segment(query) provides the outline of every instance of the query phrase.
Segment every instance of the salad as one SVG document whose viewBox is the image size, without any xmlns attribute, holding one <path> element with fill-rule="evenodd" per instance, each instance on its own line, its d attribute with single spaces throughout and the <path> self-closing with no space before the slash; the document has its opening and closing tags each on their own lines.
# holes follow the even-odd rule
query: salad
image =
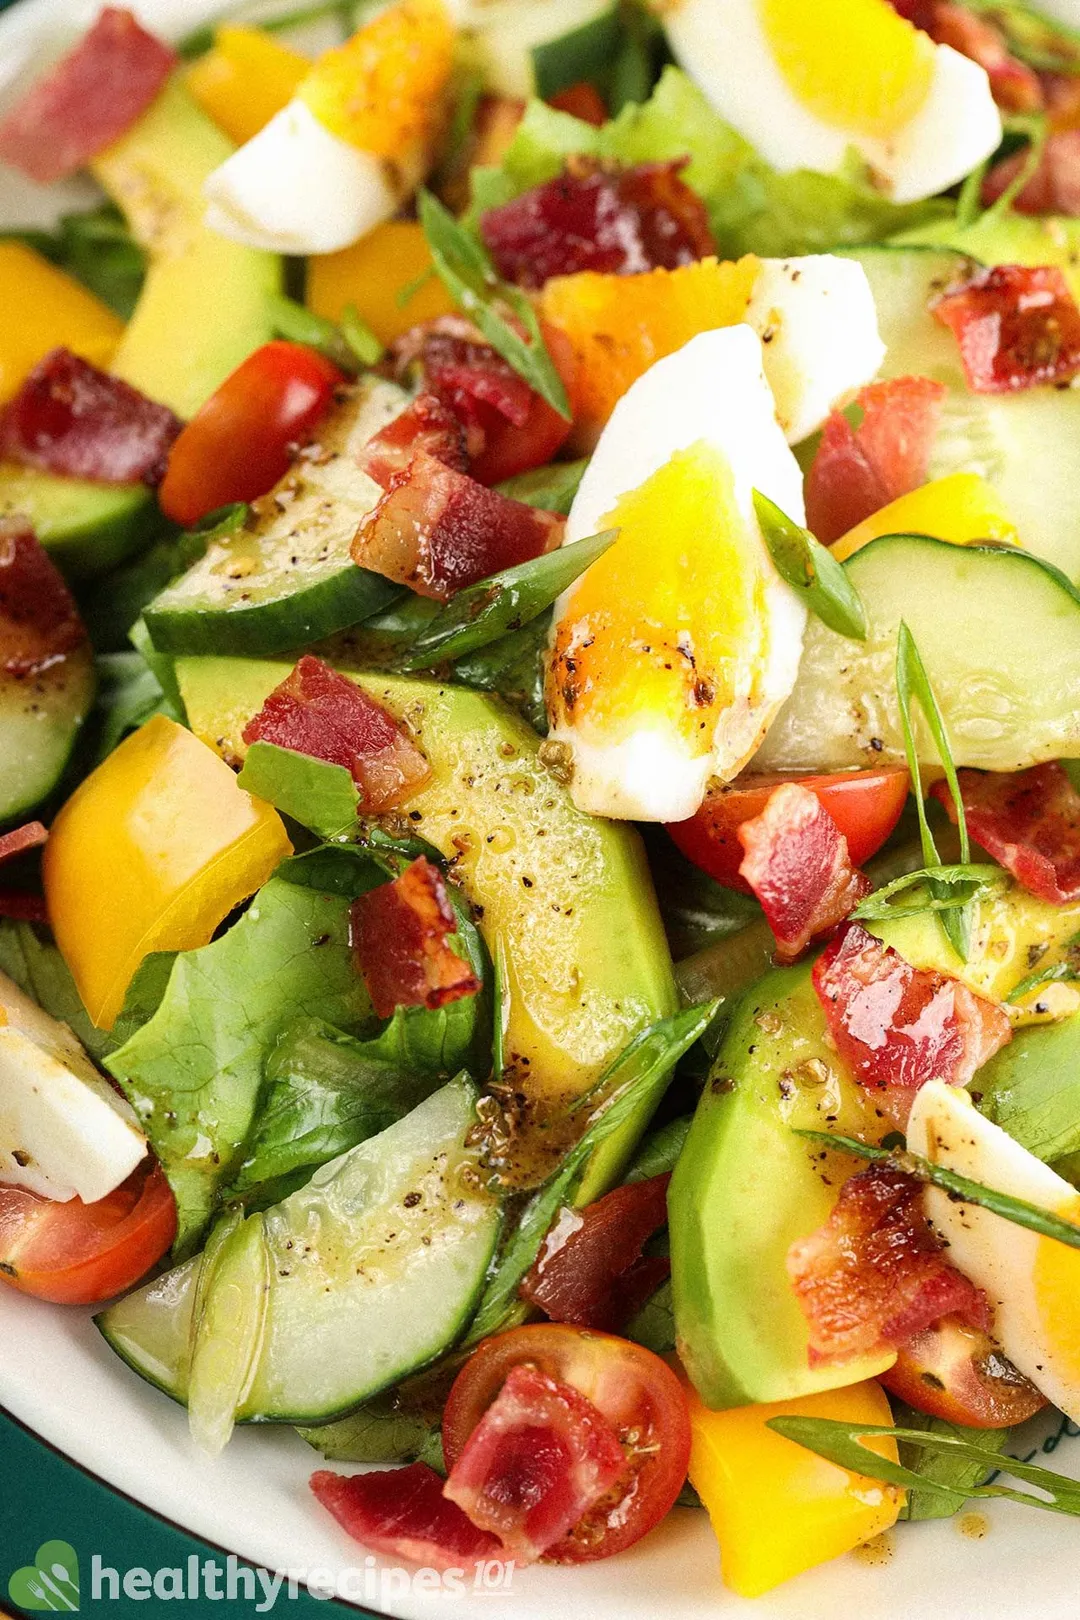
<svg viewBox="0 0 1080 1620">
<path fill-rule="evenodd" d="M 1048 1408 L 1080 1422 L 1080 26 L 1070 0 L 618 0 L 314 0 L 287 13 L 263 7 L 169 42 L 116 6 L 11 87 L 0 109 L 0 161 L 45 188 L 87 170 L 102 200 L 0 241 L 0 1280 L 35 1301 L 85 1306 L 119 1362 L 187 1411 L 193 1445 L 218 1454 L 238 1423 L 292 1424 L 321 1458 L 310 1487 L 347 1534 L 375 1554 L 440 1570 L 618 1556 L 677 1509 L 709 1514 L 727 1586 L 750 1597 L 890 1530 L 989 1497 L 1080 1515 L 1080 1485 L 1027 1460 L 1020 1426 Z"/>
</svg>

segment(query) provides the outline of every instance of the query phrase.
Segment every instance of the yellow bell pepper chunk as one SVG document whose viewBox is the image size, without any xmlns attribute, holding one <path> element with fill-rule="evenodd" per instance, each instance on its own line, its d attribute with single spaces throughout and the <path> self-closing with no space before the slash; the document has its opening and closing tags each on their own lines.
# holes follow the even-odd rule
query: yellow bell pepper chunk
<svg viewBox="0 0 1080 1620">
<path fill-rule="evenodd" d="M 0 242 L 0 307 L 9 313 L 0 331 L 0 403 L 12 397 L 35 365 L 53 348 L 65 346 L 92 364 L 107 369 L 125 328 L 120 318 L 94 295 L 39 254 L 20 242 Z"/>
<path fill-rule="evenodd" d="M 293 97 L 294 93 L 311 68 L 311 62 L 261 29 L 225 24 L 215 30 L 213 48 L 198 59 L 188 71 L 186 81 L 188 91 L 220 128 L 239 146 L 258 133 Z"/>
<path fill-rule="evenodd" d="M 769 1419 L 786 1414 L 888 1426 L 892 1421 L 887 1398 L 877 1382 L 869 1381 L 784 1402 L 714 1411 L 703 1406 L 694 1391 L 688 1391 L 692 1436 L 689 1476 L 705 1507 L 720 1543 L 722 1578 L 741 1597 L 757 1597 L 789 1578 L 848 1551 L 892 1527 L 904 1502 L 904 1492 L 832 1464 L 766 1428 Z M 885 1436 L 864 1442 L 882 1456 L 897 1461 L 896 1444 Z"/>
<path fill-rule="evenodd" d="M 204 946 L 230 911 L 262 885 L 292 848 L 280 817 L 270 806 L 241 789 L 231 768 L 191 732 L 164 716 L 156 716 L 123 742 L 78 788 L 55 818 L 42 862 L 45 893 L 56 940 L 93 1022 L 102 1029 L 112 1028 L 137 967 L 150 952 Z"/>
<path fill-rule="evenodd" d="M 390 221 L 378 226 L 359 242 L 341 251 L 312 257 L 308 264 L 306 302 L 315 314 L 337 323 L 347 305 L 351 305 L 386 347 L 415 325 L 452 312 L 454 304 L 441 280 L 433 273 L 431 256 L 422 227 L 414 221 Z M 432 272 L 426 282 L 401 305 L 398 301 L 400 293 L 428 272 Z"/>
<path fill-rule="evenodd" d="M 832 545 L 833 556 L 842 561 L 874 539 L 892 533 L 920 533 L 960 545 L 979 540 L 990 540 L 1016 545 L 1021 542 L 996 492 L 984 478 L 974 473 L 956 473 L 925 485 L 895 500 L 854 527 Z"/>
</svg>

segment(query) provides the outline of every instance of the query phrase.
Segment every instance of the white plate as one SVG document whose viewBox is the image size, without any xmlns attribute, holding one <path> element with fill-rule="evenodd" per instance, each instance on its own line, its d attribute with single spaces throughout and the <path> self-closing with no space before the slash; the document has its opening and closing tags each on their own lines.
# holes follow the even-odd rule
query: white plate
<svg viewBox="0 0 1080 1620">
<path fill-rule="evenodd" d="M 18 1419 L 84 1468 L 198 1536 L 273 1570 L 320 1570 L 339 1586 L 343 1571 L 353 1571 L 351 1594 L 366 1607 L 411 1620 L 479 1611 L 489 1598 L 388 1589 L 371 1560 L 317 1507 L 306 1486 L 318 1458 L 293 1431 L 241 1428 L 220 1460 L 211 1463 L 189 1444 L 184 1413 L 116 1360 L 83 1311 L 46 1306 L 0 1288 L 0 1401 Z M 855 1553 L 820 1568 L 752 1603 L 735 1598 L 720 1585 L 716 1544 L 704 1514 L 681 1509 L 642 1544 L 617 1559 L 572 1571 L 544 1568 L 515 1572 L 509 1590 L 490 1594 L 501 1620 L 560 1620 L 560 1616 L 607 1620 L 711 1620 L 718 1614 L 771 1620 L 833 1620 L 842 1615 L 883 1620 L 1078 1620 L 1076 1561 L 1080 1530 L 1074 1520 L 1002 1504 L 991 1509 L 987 1534 L 979 1541 L 963 1534 L 958 1520 L 897 1528 L 873 1558 Z M 99 9 L 91 0 L 25 0 L 0 18 L 0 82 L 14 75 L 45 34 L 86 25 Z M 0 169 L 0 225 L 42 221 L 87 196 L 82 187 L 42 190 Z M 203 0 L 150 0 L 135 7 L 145 22 L 163 33 L 182 31 L 223 8 Z M 1056 1448 L 1047 1465 L 1080 1473 L 1080 1446 Z"/>
</svg>

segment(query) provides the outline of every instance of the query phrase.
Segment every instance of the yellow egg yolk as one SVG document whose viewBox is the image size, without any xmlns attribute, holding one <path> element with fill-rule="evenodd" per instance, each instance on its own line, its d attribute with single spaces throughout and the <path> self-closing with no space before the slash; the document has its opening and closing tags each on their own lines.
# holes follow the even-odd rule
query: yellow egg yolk
<svg viewBox="0 0 1080 1620">
<path fill-rule="evenodd" d="M 810 111 L 829 125 L 871 138 L 888 138 L 906 125 L 920 109 L 929 94 L 934 68 L 934 46 L 929 37 L 900 16 L 885 0 L 758 0 L 759 17 L 772 55 L 794 95 Z"/>
<path fill-rule="evenodd" d="M 719 717 L 739 698 L 749 698 L 767 649 L 764 555 L 759 538 L 737 506 L 731 467 L 719 450 L 702 441 L 676 454 L 638 488 L 622 497 L 602 525 L 620 528 L 619 541 L 577 582 L 557 631 L 549 675 L 549 699 L 555 721 L 568 726 L 585 725 L 593 735 L 614 741 L 645 725 L 679 738 L 690 758 L 711 753 Z"/>
<path fill-rule="evenodd" d="M 1062 1381 L 1080 1389 L 1080 1251 L 1051 1238 L 1040 1237 L 1037 1242 L 1033 1281 L 1043 1329 L 1043 1340 L 1053 1357 L 1053 1371 Z M 1060 1217 L 1080 1225 L 1080 1195 L 1067 1201 L 1054 1212 Z"/>
</svg>

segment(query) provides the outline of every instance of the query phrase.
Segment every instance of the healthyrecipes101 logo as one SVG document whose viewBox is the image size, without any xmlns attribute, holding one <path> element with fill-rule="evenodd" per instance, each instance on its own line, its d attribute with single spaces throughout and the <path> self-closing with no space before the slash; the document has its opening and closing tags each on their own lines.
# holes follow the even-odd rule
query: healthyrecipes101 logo
<svg viewBox="0 0 1080 1620">
<path fill-rule="evenodd" d="M 281 1597 L 296 1599 L 301 1594 L 321 1601 L 337 1598 L 354 1603 L 376 1604 L 384 1608 L 406 1594 L 423 1593 L 455 1598 L 503 1596 L 510 1591 L 515 1567 L 513 1561 L 485 1560 L 468 1569 L 406 1569 L 381 1564 L 371 1555 L 362 1564 L 331 1571 L 323 1567 L 291 1568 L 281 1573 L 243 1564 L 233 1553 L 221 1559 L 190 1554 L 182 1564 L 152 1570 L 139 1566 L 122 1571 L 109 1565 L 96 1553 L 91 1557 L 88 1587 L 82 1594 L 83 1603 L 114 1602 L 122 1596 L 129 1600 L 212 1602 L 223 1600 L 250 1602 L 256 1614 L 266 1614 Z M 70 1543 L 51 1539 L 38 1548 L 34 1562 L 15 1571 L 8 1583 L 8 1597 L 20 1610 L 71 1613 L 80 1610 L 80 1577 L 78 1556 Z"/>
</svg>

